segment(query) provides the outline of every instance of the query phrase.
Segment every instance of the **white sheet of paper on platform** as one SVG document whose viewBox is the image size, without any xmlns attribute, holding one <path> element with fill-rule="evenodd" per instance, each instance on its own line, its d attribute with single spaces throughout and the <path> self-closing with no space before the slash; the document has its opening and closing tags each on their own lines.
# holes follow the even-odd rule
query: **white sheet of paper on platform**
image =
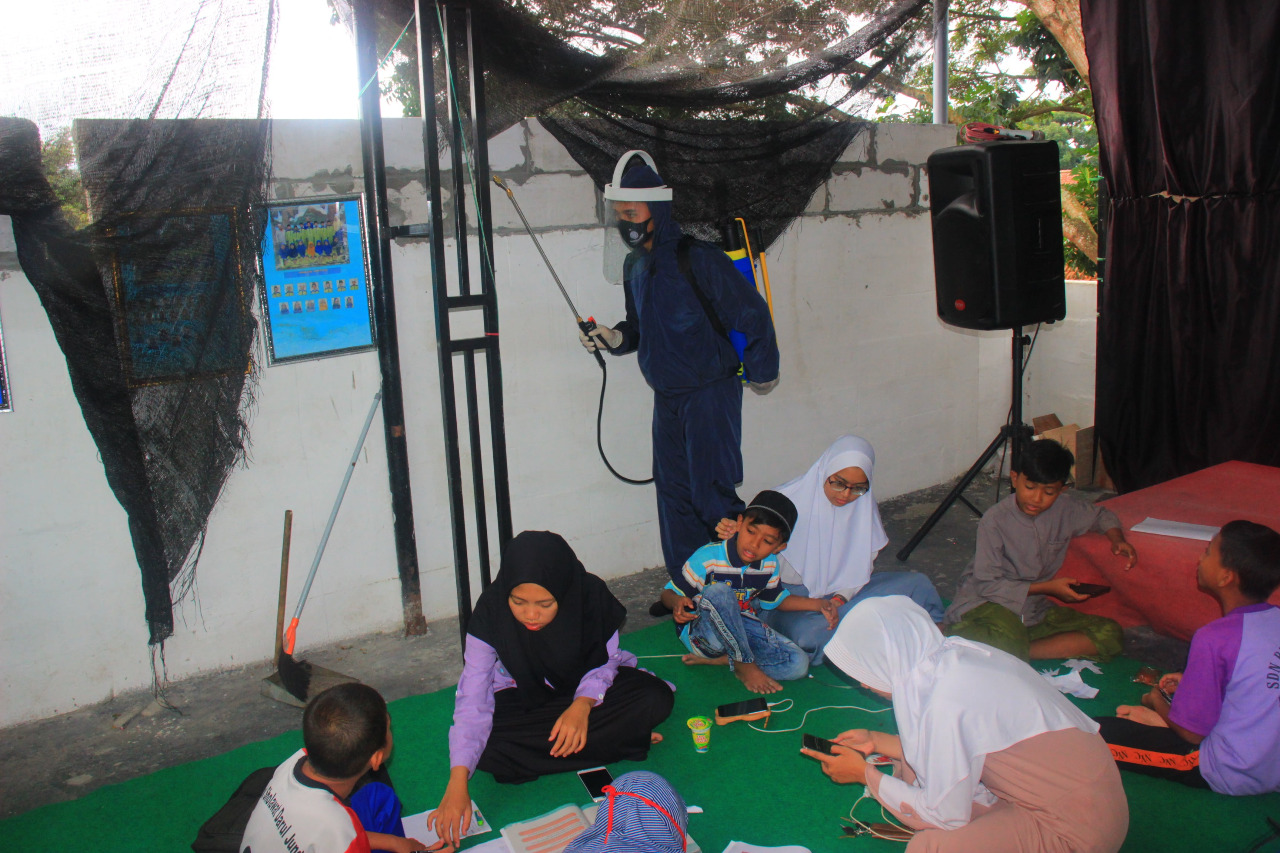
<svg viewBox="0 0 1280 853">
<path fill-rule="evenodd" d="M 812 853 L 807 847 L 796 845 L 769 847 L 738 841 L 731 841 L 722 853 Z"/>
<path fill-rule="evenodd" d="M 1219 531 L 1220 527 L 1165 520 L 1148 517 L 1132 527 L 1130 531 L 1180 538 L 1204 541 L 1210 541 Z"/>
<path fill-rule="evenodd" d="M 431 811 L 425 811 L 420 813 L 404 817 L 402 821 L 406 837 L 416 839 L 429 846 L 440 840 L 438 834 L 427 827 L 427 817 Z M 490 832 L 492 828 L 482 814 L 473 800 L 471 804 L 473 811 L 471 823 L 464 837 L 469 837 Z"/>
</svg>

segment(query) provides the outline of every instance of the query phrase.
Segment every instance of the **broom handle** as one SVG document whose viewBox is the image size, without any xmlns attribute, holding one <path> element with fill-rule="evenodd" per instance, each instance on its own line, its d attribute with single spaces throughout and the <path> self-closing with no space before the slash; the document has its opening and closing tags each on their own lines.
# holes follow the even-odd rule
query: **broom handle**
<svg viewBox="0 0 1280 853">
<path fill-rule="evenodd" d="M 275 637 L 275 660 L 279 660 L 283 647 L 283 633 L 286 609 L 286 600 L 287 580 L 291 542 L 291 531 L 293 516 L 293 510 L 285 510 L 280 578 L 278 599 L 277 626 Z"/>
<path fill-rule="evenodd" d="M 325 528 L 289 628 L 286 652 L 292 655 L 297 624 L 308 597 L 311 586 L 315 576 L 350 480 L 382 396 L 380 388 L 375 394 L 355 448 Z"/>
</svg>

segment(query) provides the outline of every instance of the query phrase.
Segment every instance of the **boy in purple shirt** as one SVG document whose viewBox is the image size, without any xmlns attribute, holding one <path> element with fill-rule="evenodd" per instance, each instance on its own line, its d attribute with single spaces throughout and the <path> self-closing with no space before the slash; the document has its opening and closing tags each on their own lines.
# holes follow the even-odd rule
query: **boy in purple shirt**
<svg viewBox="0 0 1280 853">
<path fill-rule="evenodd" d="M 1280 535 L 1268 527 L 1247 521 L 1233 521 L 1221 528 L 1198 563 L 1197 586 L 1217 600 L 1224 616 L 1200 628 L 1193 637 L 1185 672 L 1166 674 L 1138 706 L 1119 706 L 1116 718 L 1100 718 L 1101 732 L 1121 768 L 1166 778 L 1232 795 L 1249 795 L 1280 791 L 1280 609 L 1266 602 L 1280 584 Z"/>
</svg>

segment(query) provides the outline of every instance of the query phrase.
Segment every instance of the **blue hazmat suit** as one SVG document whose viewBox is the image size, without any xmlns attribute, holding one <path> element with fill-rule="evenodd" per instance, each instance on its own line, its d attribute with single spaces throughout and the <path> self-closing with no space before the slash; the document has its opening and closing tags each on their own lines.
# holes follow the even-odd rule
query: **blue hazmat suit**
<svg viewBox="0 0 1280 853">
<path fill-rule="evenodd" d="M 652 247 L 634 250 L 627 260 L 624 287 L 626 319 L 615 326 L 623 341 L 611 351 L 616 355 L 637 351 L 640 370 L 654 393 L 652 432 L 654 477 L 663 554 L 669 574 L 677 579 L 685 561 L 700 547 L 715 538 L 715 526 L 722 517 L 734 517 L 745 508 L 735 489 L 744 476 L 741 449 L 742 384 L 737 375 L 738 357 L 731 344 L 714 330 L 692 287 L 679 268 L 677 248 L 683 232 L 672 217 L 671 202 L 648 202 L 654 226 Z M 690 266 L 725 329 L 736 329 L 747 336 L 743 362 L 751 379 L 762 384 L 778 378 L 780 357 L 767 303 L 718 247 L 697 241 L 690 246 Z M 624 187 L 661 185 L 661 180 L 649 166 L 637 166 L 628 171 L 621 182 Z"/>
</svg>

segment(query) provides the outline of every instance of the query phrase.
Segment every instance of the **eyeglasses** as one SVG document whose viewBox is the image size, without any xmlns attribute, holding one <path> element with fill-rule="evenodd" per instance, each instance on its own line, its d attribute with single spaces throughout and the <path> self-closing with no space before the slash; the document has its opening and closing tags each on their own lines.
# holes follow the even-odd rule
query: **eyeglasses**
<svg viewBox="0 0 1280 853">
<path fill-rule="evenodd" d="M 862 496 L 869 492 L 869 483 L 865 482 L 854 484 L 849 484 L 837 477 L 832 476 L 825 482 L 833 491 L 840 492 L 846 492 L 855 497 Z"/>
</svg>

